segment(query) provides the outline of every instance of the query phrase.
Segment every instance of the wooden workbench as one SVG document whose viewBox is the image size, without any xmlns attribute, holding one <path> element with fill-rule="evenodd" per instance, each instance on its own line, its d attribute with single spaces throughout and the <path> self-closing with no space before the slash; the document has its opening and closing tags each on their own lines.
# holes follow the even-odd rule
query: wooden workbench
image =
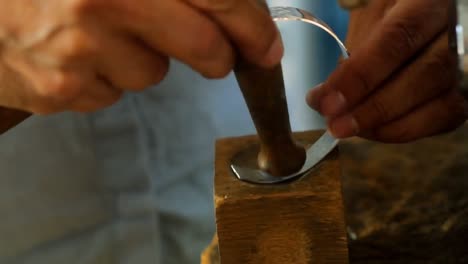
<svg viewBox="0 0 468 264">
<path fill-rule="evenodd" d="M 343 169 L 343 182 L 346 220 L 348 227 L 350 263 L 439 263 L 443 264 L 458 263 L 468 263 L 468 125 L 453 133 L 404 145 L 385 145 L 358 139 L 354 139 L 343 142 L 340 147 L 341 165 Z M 216 243 L 205 254 L 205 260 L 211 258 L 211 264 L 217 264 Z"/>
</svg>

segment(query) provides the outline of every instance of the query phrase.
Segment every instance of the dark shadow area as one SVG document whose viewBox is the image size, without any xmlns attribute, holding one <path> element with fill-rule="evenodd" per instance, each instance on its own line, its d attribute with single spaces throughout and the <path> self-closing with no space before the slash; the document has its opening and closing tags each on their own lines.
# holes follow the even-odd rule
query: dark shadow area
<svg viewBox="0 0 468 264">
<path fill-rule="evenodd" d="M 344 192 L 349 241 L 350 259 L 352 263 L 468 263 L 468 136 L 468 125 L 453 133 L 404 145 L 386 145 L 355 139 L 342 143 L 340 150 L 342 161 Z"/>
</svg>

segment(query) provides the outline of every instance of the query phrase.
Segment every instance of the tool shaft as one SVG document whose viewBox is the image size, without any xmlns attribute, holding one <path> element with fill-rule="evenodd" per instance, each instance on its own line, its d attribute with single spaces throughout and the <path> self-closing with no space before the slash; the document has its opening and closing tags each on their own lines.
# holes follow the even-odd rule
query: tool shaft
<svg viewBox="0 0 468 264">
<path fill-rule="evenodd" d="M 254 123 L 260 140 L 261 148 L 258 158 L 258 164 L 260 168 L 274 176 L 282 176 L 291 174 L 300 170 L 305 160 L 305 149 L 297 144 L 292 137 L 287 102 L 286 98 L 281 64 L 271 69 L 266 69 L 252 64 L 244 60 L 240 59 L 235 68 L 235 74 Z"/>
</svg>

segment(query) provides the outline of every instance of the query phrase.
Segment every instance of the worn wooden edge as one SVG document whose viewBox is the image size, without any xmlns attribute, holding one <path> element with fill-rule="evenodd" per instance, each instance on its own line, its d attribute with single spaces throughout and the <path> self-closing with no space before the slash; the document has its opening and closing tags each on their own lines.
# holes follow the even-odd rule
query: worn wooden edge
<svg viewBox="0 0 468 264">
<path fill-rule="evenodd" d="M 218 239 L 217 235 L 215 234 L 209 246 L 202 252 L 201 257 L 201 264 L 219 264 L 220 262 L 219 252 Z"/>
<path fill-rule="evenodd" d="M 216 155 L 215 190 L 215 206 L 217 209 L 224 208 L 223 210 L 239 202 L 244 203 L 249 200 L 255 203 L 264 198 L 285 200 L 296 197 L 302 197 L 307 199 L 315 197 L 325 197 L 325 204 L 323 208 L 325 213 L 324 218 L 336 218 L 330 222 L 339 227 L 333 231 L 319 232 L 318 236 L 324 236 L 330 241 L 329 237 L 336 237 L 336 239 L 331 238 L 338 246 L 333 242 L 333 246 L 328 245 L 328 249 L 333 248 L 338 249 L 334 254 L 335 250 L 326 252 L 323 256 L 327 255 L 333 258 L 340 259 L 339 263 L 347 263 L 348 256 L 347 241 L 347 237 L 345 229 L 344 208 L 342 196 L 338 151 L 336 150 L 331 153 L 315 168 L 306 176 L 291 183 L 266 186 L 256 185 L 239 181 L 231 172 L 229 167 L 231 158 L 241 150 L 252 146 L 258 143 L 258 136 L 243 136 L 235 138 L 223 138 L 217 141 Z M 294 133 L 294 138 L 298 141 L 311 143 L 316 141 L 322 135 L 323 131 L 307 131 Z M 218 263 L 216 257 L 219 259 L 219 247 L 213 245 L 214 241 L 204 253 L 203 260 L 206 263 Z M 338 177 L 331 181 L 331 186 L 324 175 L 323 168 L 332 167 L 337 169 L 332 172 Z M 331 192 L 338 190 L 338 195 L 336 199 L 331 199 L 327 198 L 327 190 L 331 190 Z M 320 225 L 312 224 L 317 222 L 311 221 L 312 225 L 311 230 L 320 230 Z M 330 205 L 336 203 L 333 207 L 339 208 L 330 215 Z M 219 226 L 220 217 L 218 209 L 217 211 L 218 236 L 220 231 Z M 300 185 L 308 184 L 309 180 L 312 184 L 316 183 L 320 186 L 310 186 L 305 187 Z M 312 199 L 312 203 L 316 204 L 315 206 L 321 207 L 320 198 L 317 202 Z M 227 221 L 232 224 L 232 219 L 222 217 L 223 221 Z M 302 189 L 296 190 L 290 186 L 297 186 Z M 294 243 L 299 245 L 299 251 L 302 243 Z M 319 182 L 316 182 L 315 178 L 319 178 Z M 291 194 L 291 190 L 297 191 Z M 274 198 L 270 194 L 275 193 Z M 222 233 L 226 234 L 226 229 Z M 308 229 L 307 224 L 304 228 Z"/>
</svg>

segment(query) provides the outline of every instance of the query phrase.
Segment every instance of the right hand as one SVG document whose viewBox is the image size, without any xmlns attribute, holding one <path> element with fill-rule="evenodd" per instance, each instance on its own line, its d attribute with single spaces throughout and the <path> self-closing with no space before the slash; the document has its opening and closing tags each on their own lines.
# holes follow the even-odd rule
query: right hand
<svg viewBox="0 0 468 264">
<path fill-rule="evenodd" d="M 0 106 L 24 110 L 35 113 L 44 114 L 66 111 L 90 112 L 116 103 L 124 90 L 138 91 L 161 81 L 168 71 L 168 58 L 172 57 L 185 63 L 206 77 L 213 78 L 223 77 L 230 72 L 234 64 L 236 51 L 257 65 L 269 68 L 279 63 L 283 53 L 283 48 L 277 28 L 266 10 L 263 0 L 225 0 L 219 1 L 203 0 L 45 0 L 0 0 L 0 68 L 9 74 L 0 74 Z"/>
<path fill-rule="evenodd" d="M 357 9 L 351 12 L 347 41 L 347 45 L 352 55 L 337 68 L 323 85 L 309 93 L 308 103 L 328 119 L 328 128 L 335 137 L 342 138 L 357 136 L 388 143 L 404 143 L 454 130 L 465 122 L 468 116 L 468 104 L 457 90 L 458 79 L 456 73 L 456 58 L 449 48 L 448 32 L 450 0 L 389 0 L 385 1 L 372 1 L 365 7 Z"/>
</svg>

